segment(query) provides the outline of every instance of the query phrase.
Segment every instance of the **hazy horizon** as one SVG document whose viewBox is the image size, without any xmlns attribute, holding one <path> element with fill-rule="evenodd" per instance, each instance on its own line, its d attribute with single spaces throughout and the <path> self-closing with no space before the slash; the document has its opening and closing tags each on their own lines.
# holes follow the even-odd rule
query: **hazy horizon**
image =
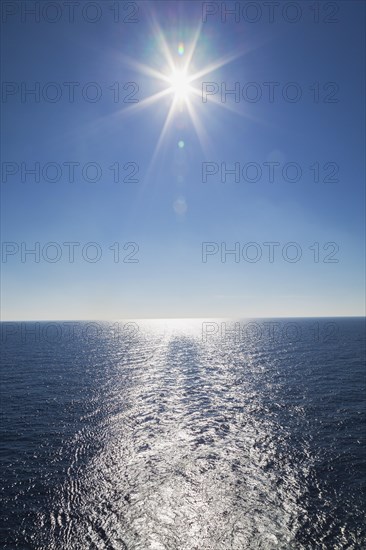
<svg viewBox="0 0 366 550">
<path fill-rule="evenodd" d="M 55 319 L 51 318 L 45 319 L 36 318 L 30 319 L 0 319 L 0 323 L 25 322 L 56 322 L 108 322 L 131 321 L 168 321 L 195 320 L 199 321 L 214 320 L 229 320 L 233 321 L 237 320 L 268 319 L 321 319 L 366 318 L 366 315 L 309 315 L 305 316 L 237 316 L 233 317 L 227 316 L 216 316 L 178 317 L 133 317 L 107 318 L 71 319 L 61 318 Z"/>
</svg>

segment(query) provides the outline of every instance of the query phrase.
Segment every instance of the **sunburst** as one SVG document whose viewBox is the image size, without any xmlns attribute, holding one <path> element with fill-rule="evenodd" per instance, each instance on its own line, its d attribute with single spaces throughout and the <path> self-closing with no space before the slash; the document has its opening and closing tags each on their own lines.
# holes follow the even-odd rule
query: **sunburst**
<svg viewBox="0 0 366 550">
<path fill-rule="evenodd" d="M 185 110 L 195 130 L 202 148 L 205 149 L 207 144 L 207 138 L 202 121 L 199 114 L 199 105 L 202 101 L 202 79 L 211 73 L 223 67 L 244 54 L 245 50 L 241 50 L 212 62 L 197 70 L 193 70 L 193 59 L 197 49 L 200 36 L 202 23 L 198 25 L 188 46 L 182 42 L 169 45 L 157 21 L 153 18 L 152 24 L 156 42 L 161 53 L 161 68 L 154 68 L 123 56 L 123 60 L 135 70 L 155 80 L 159 81 L 163 88 L 134 105 L 124 109 L 124 114 L 130 113 L 151 107 L 158 102 L 165 101 L 167 105 L 167 113 L 152 159 L 152 163 L 157 155 L 175 115 Z M 212 103 L 233 111 L 232 107 L 227 103 L 222 103 L 219 97 L 212 96 Z"/>
</svg>

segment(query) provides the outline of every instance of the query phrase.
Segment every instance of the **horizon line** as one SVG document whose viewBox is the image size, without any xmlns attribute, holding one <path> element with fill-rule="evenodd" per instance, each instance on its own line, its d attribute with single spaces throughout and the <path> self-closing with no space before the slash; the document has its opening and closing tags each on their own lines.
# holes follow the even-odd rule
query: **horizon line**
<svg viewBox="0 0 366 550">
<path fill-rule="evenodd" d="M 0 319 L 0 323 L 19 322 L 108 322 L 131 321 L 156 321 L 199 320 L 229 319 L 230 320 L 259 319 L 315 319 L 322 318 L 326 319 L 335 318 L 366 318 L 366 313 L 362 315 L 317 315 L 293 316 L 295 315 L 287 316 L 282 315 L 276 316 L 260 316 L 236 317 L 226 316 L 209 316 L 205 317 L 199 316 L 165 317 L 137 317 L 115 318 L 107 318 L 69 319 Z"/>
</svg>

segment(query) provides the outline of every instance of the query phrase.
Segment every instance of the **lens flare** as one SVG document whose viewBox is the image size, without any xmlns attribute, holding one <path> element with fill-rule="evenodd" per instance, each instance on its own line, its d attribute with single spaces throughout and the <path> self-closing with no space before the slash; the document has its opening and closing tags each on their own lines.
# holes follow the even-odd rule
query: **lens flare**
<svg viewBox="0 0 366 550">
<path fill-rule="evenodd" d="M 148 96 L 144 99 L 123 110 L 127 114 L 150 107 L 167 98 L 170 103 L 161 131 L 150 162 L 150 168 L 154 164 L 163 142 L 168 133 L 173 121 L 184 115 L 193 125 L 201 146 L 206 152 L 210 142 L 210 137 L 207 133 L 203 121 L 200 116 L 199 107 L 202 102 L 202 78 L 227 65 L 247 53 L 247 48 L 237 50 L 233 53 L 208 63 L 197 70 L 194 60 L 195 54 L 202 61 L 202 53 L 196 52 L 201 34 L 202 26 L 199 22 L 190 39 L 186 44 L 182 41 L 175 42 L 173 49 L 171 49 L 166 37 L 157 21 L 153 21 L 152 28 L 157 45 L 156 50 L 159 54 L 158 58 L 162 68 L 155 68 L 152 64 L 146 65 L 128 57 L 122 56 L 126 63 L 143 74 L 166 85 L 166 87 Z M 222 102 L 213 93 L 210 97 L 211 102 L 218 106 L 225 108 L 241 116 L 242 112 L 228 104 Z M 186 147 L 181 139 L 179 149 Z"/>
</svg>

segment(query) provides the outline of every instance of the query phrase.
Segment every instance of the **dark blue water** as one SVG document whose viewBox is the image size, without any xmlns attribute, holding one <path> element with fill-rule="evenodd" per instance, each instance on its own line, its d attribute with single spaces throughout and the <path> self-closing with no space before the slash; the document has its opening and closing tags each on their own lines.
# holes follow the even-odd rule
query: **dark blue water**
<svg viewBox="0 0 366 550">
<path fill-rule="evenodd" d="M 281 549 L 366 549 L 365 490 L 365 320 L 357 318 L 336 319 L 310 319 L 238 321 L 183 321 L 119 323 L 41 323 L 2 323 L 2 460 L 1 485 L 4 519 L 1 530 L 1 549 L 152 549 L 156 550 Z"/>
</svg>

